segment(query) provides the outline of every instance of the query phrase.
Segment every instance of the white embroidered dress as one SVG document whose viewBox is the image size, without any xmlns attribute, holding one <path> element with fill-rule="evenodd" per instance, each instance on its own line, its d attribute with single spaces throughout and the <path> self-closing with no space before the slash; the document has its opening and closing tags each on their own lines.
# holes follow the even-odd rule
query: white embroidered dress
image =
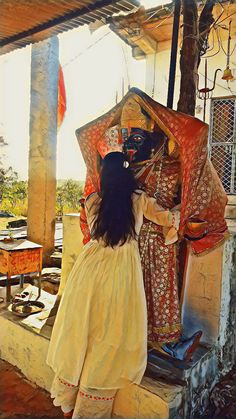
<svg viewBox="0 0 236 419">
<path fill-rule="evenodd" d="M 126 386 L 131 383 L 140 383 L 146 367 L 147 355 L 147 318 L 146 303 L 138 245 L 137 241 L 133 239 L 121 246 L 112 247 L 104 247 L 102 241 L 91 240 L 84 248 L 77 260 L 69 276 L 60 305 L 54 326 L 48 353 L 47 362 L 55 372 L 56 376 L 75 386 L 79 384 L 86 388 L 105 390 L 118 389 Z M 165 231 L 172 242 L 177 239 L 176 229 L 173 223 L 173 213 L 164 210 L 157 205 L 154 198 L 150 198 L 143 192 L 133 195 L 133 205 L 136 232 L 139 233 L 143 220 L 143 215 L 148 219 L 163 226 L 170 227 Z M 99 198 L 97 194 L 93 194 L 87 201 L 87 213 L 88 221 L 91 227 L 94 219 L 94 203 L 99 203 Z"/>
</svg>

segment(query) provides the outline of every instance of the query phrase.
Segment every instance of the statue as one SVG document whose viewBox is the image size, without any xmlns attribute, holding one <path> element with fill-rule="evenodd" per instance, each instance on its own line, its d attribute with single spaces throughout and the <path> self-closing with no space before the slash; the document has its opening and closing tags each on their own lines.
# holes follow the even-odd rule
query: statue
<svg viewBox="0 0 236 419">
<path fill-rule="evenodd" d="M 171 110 L 159 104 L 138 89 L 132 88 L 116 107 L 103 116 L 81 128 L 76 133 L 88 171 L 84 192 L 85 196 L 99 188 L 99 171 L 100 159 L 110 150 L 123 146 L 140 186 L 151 196 L 155 197 L 159 205 L 169 209 L 181 204 L 180 238 L 188 237 L 192 251 L 196 253 L 207 252 L 224 240 L 227 230 L 224 218 L 224 210 L 227 200 L 221 183 L 207 156 L 207 125 L 192 117 Z M 180 302 L 178 292 L 178 247 L 169 236 L 166 243 L 165 230 L 146 220 L 142 228 L 139 241 L 148 311 L 148 338 L 151 346 L 158 346 L 173 357 L 180 359 L 189 359 L 199 342 L 201 335 L 199 330 L 189 338 L 183 336 L 181 323 Z M 81 225 L 85 242 L 90 238 L 83 211 L 81 211 Z"/>
<path fill-rule="evenodd" d="M 124 152 L 126 153 L 139 184 L 140 188 L 145 190 L 149 196 L 156 198 L 158 204 L 167 209 L 173 208 L 180 203 L 180 163 L 178 159 L 173 157 L 172 153 L 168 153 L 167 138 L 161 130 L 152 126 L 150 118 L 141 112 L 140 106 L 135 99 L 129 98 L 123 107 L 121 117 L 121 129 L 124 145 Z M 162 344 L 168 342 L 175 342 L 180 339 L 181 333 L 180 307 L 178 293 L 176 243 L 170 243 L 166 244 L 163 229 L 145 219 L 139 237 L 139 245 L 147 303 L 148 315 L 148 339 L 151 345 L 155 343 Z"/>
</svg>

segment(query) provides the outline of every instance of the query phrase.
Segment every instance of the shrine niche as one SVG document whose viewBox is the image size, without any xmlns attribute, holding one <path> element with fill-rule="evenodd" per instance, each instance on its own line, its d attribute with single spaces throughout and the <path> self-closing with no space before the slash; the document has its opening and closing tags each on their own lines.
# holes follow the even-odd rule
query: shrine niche
<svg viewBox="0 0 236 419">
<path fill-rule="evenodd" d="M 101 160 L 107 153 L 123 147 L 129 158 L 139 184 L 150 196 L 154 196 L 159 204 L 165 208 L 171 208 L 180 205 L 180 217 L 179 244 L 165 243 L 165 232 L 152 223 L 144 222 L 139 239 L 148 309 L 148 334 L 151 345 L 162 345 L 163 349 L 175 358 L 184 359 L 189 356 L 198 344 L 201 334 L 196 323 L 194 334 L 188 338 L 183 338 L 182 331 L 180 301 L 183 301 L 183 292 L 177 288 L 183 279 L 187 261 L 186 242 L 188 246 L 188 251 L 195 255 L 204 255 L 221 245 L 227 236 L 227 226 L 223 216 L 227 199 L 221 183 L 208 157 L 207 146 L 208 126 L 196 118 L 174 111 L 159 104 L 137 88 L 132 88 L 118 105 L 105 114 L 76 131 L 77 138 L 87 167 L 87 174 L 84 193 L 84 198 L 92 192 L 99 189 L 99 175 Z M 85 243 L 90 239 L 85 214 L 82 208 L 80 220 Z M 134 146 L 130 145 L 135 135 Z M 179 347 L 173 344 L 181 341 Z"/>
</svg>

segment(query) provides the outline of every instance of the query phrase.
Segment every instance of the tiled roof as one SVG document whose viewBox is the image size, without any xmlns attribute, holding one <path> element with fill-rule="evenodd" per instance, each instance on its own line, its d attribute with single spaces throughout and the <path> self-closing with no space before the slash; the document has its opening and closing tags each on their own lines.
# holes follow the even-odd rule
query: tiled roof
<svg viewBox="0 0 236 419">
<path fill-rule="evenodd" d="M 82 25 L 88 24 L 97 20 L 103 20 L 105 24 L 107 18 L 122 12 L 129 12 L 139 5 L 138 0 L 98 0 L 96 1 L 86 0 L 0 0 L 0 55 L 36 42 L 41 41 L 55 35 Z"/>
</svg>

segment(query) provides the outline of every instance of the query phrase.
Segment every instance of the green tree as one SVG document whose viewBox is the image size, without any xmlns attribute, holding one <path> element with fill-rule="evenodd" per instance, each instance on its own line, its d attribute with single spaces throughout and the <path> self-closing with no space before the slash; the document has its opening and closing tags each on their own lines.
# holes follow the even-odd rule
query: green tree
<svg viewBox="0 0 236 419">
<path fill-rule="evenodd" d="M 3 200 L 8 200 L 12 206 L 13 207 L 17 205 L 17 202 L 21 201 L 22 202 L 26 200 L 27 196 L 27 188 L 28 186 L 26 181 L 20 181 L 16 179 L 18 178 L 13 178 L 13 179 L 6 181 L 5 184 L 3 191 Z"/>
<path fill-rule="evenodd" d="M 69 179 L 57 187 L 57 196 L 56 200 L 57 206 L 57 211 L 58 215 L 61 215 L 65 212 L 70 211 L 79 211 L 80 204 L 79 201 L 81 199 L 83 191 L 83 185 L 79 182 Z"/>
<path fill-rule="evenodd" d="M 7 143 L 2 135 L 1 137 L 0 135 L 0 203 L 2 203 L 4 193 L 6 190 L 12 183 L 13 182 L 17 180 L 17 173 L 10 167 L 6 168 L 4 165 L 4 149 L 7 145 Z"/>
</svg>

